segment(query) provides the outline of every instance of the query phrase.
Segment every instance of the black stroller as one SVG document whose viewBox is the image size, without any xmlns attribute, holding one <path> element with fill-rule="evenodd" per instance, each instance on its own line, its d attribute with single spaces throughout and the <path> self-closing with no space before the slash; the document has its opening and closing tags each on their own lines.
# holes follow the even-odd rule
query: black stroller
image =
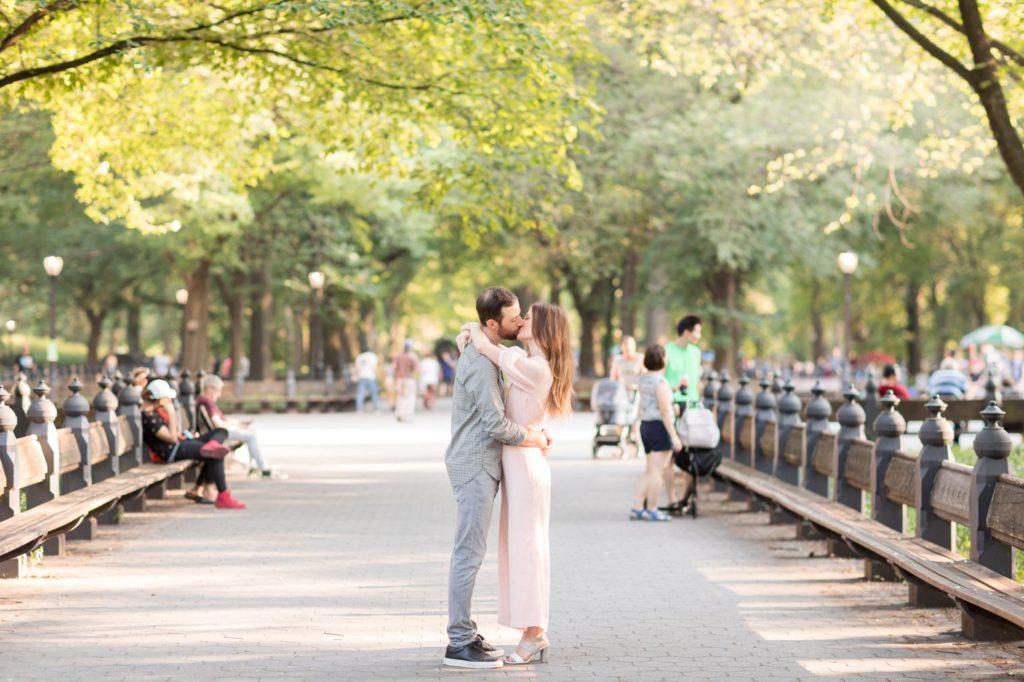
<svg viewBox="0 0 1024 682">
<path fill-rule="evenodd" d="M 677 429 L 684 443 L 684 447 L 673 455 L 675 465 L 681 470 L 691 474 L 690 486 L 677 506 L 669 512 L 680 512 L 686 508 L 692 518 L 696 518 L 698 510 L 698 484 L 701 477 L 710 477 L 721 462 L 720 439 L 714 438 L 717 442 L 715 447 L 687 447 L 686 442 L 686 433 L 681 424 L 682 416 L 677 421 Z"/>
<path fill-rule="evenodd" d="M 591 406 L 596 416 L 596 424 L 592 455 L 596 459 L 602 446 L 613 446 L 619 449 L 619 458 L 624 457 L 626 445 L 638 446 L 635 431 L 632 427 L 638 417 L 639 396 L 635 391 L 631 397 L 624 384 L 610 379 L 602 379 L 594 383 L 591 396 Z"/>
</svg>

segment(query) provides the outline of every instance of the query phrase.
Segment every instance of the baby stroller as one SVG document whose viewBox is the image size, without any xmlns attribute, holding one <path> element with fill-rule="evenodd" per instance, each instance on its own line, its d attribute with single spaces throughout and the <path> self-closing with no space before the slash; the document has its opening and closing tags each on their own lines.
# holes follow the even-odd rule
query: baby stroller
<svg viewBox="0 0 1024 682">
<path fill-rule="evenodd" d="M 600 448 L 604 446 L 613 446 L 618 448 L 620 458 L 624 456 L 627 444 L 637 448 L 636 435 L 632 427 L 638 417 L 639 401 L 639 394 L 634 391 L 631 397 L 623 383 L 609 379 L 601 379 L 594 384 L 591 396 L 591 406 L 597 418 L 592 455 L 596 460 Z"/>
<path fill-rule="evenodd" d="M 697 495 L 699 479 L 703 477 L 710 477 L 722 461 L 720 446 L 720 433 L 713 414 L 700 403 L 687 408 L 676 422 L 677 432 L 685 447 L 673 455 L 675 466 L 691 475 L 690 485 L 676 511 L 688 510 L 691 517 L 697 518 Z"/>
</svg>

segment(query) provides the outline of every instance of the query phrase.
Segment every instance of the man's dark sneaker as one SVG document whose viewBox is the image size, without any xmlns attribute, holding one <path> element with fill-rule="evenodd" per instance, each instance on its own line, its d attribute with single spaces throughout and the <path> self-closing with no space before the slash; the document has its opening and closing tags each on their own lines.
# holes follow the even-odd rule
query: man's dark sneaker
<svg viewBox="0 0 1024 682">
<path fill-rule="evenodd" d="M 443 663 L 448 666 L 465 668 L 486 669 L 500 668 L 503 664 L 502 656 L 496 652 L 484 650 L 484 646 L 491 646 L 483 642 L 480 637 L 461 647 L 454 647 L 450 645 L 446 648 Z"/>
<path fill-rule="evenodd" d="M 482 635 L 478 633 L 476 637 L 476 640 L 480 645 L 483 651 L 495 654 L 499 656 L 504 656 L 504 649 L 497 649 L 492 645 L 484 639 Z"/>
</svg>

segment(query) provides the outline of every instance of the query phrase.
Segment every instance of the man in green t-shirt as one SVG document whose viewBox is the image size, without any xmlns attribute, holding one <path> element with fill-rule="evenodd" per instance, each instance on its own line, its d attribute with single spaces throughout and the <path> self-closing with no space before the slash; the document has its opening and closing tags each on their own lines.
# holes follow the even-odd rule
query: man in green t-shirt
<svg viewBox="0 0 1024 682">
<path fill-rule="evenodd" d="M 665 376 L 673 390 L 673 401 L 678 415 L 687 406 L 694 405 L 701 400 L 699 384 L 701 375 L 701 362 L 702 354 L 699 345 L 701 338 L 701 319 L 693 314 L 682 318 L 677 325 L 678 339 L 665 345 L 667 360 Z"/>
</svg>

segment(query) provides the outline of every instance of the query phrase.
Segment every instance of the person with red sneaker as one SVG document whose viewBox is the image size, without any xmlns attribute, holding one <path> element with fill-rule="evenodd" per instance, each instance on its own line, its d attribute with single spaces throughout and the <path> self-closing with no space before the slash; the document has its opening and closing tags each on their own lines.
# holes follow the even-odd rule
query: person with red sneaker
<svg viewBox="0 0 1024 682">
<path fill-rule="evenodd" d="M 205 480 L 212 480 L 219 491 L 214 505 L 220 509 L 246 509 L 245 505 L 232 497 L 227 487 L 223 460 L 230 450 L 223 444 L 229 433 L 224 429 L 213 429 L 197 439 L 181 431 L 177 423 L 177 415 L 172 402 L 177 393 L 165 380 L 159 379 L 149 383 L 143 391 L 141 407 L 143 432 L 143 440 L 149 449 L 151 459 L 158 463 L 168 463 L 183 459 L 201 460 L 203 464 L 197 487 Z M 205 499 L 200 495 L 193 494 L 190 498 L 200 502 Z"/>
</svg>

